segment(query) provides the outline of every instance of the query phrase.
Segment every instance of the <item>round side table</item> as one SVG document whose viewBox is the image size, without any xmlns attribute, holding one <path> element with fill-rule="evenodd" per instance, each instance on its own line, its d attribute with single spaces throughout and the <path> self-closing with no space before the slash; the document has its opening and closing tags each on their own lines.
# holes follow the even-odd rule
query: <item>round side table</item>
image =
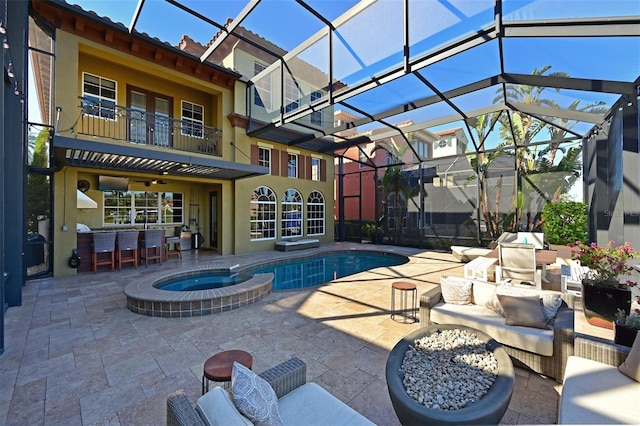
<svg viewBox="0 0 640 426">
<path fill-rule="evenodd" d="M 395 315 L 400 314 L 403 318 L 403 323 L 415 323 L 417 320 L 416 309 L 417 311 L 417 286 L 413 283 L 400 281 L 392 283 L 391 304 L 391 319 L 395 320 Z M 396 310 L 395 295 L 396 290 L 400 292 L 401 301 L 400 304 L 400 310 Z M 411 293 L 412 297 L 412 303 L 410 311 L 408 311 L 408 293 Z"/>
<path fill-rule="evenodd" d="M 252 356 L 247 352 L 240 350 L 227 350 L 214 355 L 205 362 L 203 370 L 202 387 L 202 394 L 209 391 L 209 381 L 222 382 L 229 382 L 231 378 L 233 363 L 237 362 L 250 369 L 252 368 Z"/>
</svg>

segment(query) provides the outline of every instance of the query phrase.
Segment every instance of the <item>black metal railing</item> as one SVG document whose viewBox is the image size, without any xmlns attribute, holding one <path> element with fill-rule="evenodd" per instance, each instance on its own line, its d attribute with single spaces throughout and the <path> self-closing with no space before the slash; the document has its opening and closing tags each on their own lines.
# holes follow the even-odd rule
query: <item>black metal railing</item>
<svg viewBox="0 0 640 426">
<path fill-rule="evenodd" d="M 74 130 L 79 134 L 117 140 L 121 140 L 144 145 L 169 148 L 184 151 L 202 153 L 220 157 L 219 143 L 222 133 L 221 129 L 203 125 L 193 121 L 175 119 L 164 114 L 150 113 L 139 109 L 120 106 L 108 101 L 100 101 L 81 97 L 80 116 Z"/>
</svg>

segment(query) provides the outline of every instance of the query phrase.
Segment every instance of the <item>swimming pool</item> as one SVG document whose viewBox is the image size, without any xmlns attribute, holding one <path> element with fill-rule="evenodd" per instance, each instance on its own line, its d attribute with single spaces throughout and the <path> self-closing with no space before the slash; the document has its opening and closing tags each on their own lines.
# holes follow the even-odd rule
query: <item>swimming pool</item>
<svg viewBox="0 0 640 426">
<path fill-rule="evenodd" d="M 320 285 L 341 278 L 378 267 L 384 267 L 400 265 L 408 262 L 408 257 L 388 253 L 356 251 L 344 251 L 319 254 L 311 257 L 276 262 L 243 271 L 249 274 L 268 273 L 274 273 L 273 286 L 273 291 L 300 289 Z"/>
</svg>

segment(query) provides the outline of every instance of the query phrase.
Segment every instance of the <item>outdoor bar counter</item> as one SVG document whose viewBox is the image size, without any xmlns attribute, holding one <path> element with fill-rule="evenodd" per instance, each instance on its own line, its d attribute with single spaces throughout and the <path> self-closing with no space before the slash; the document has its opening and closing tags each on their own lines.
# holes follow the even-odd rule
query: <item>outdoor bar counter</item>
<svg viewBox="0 0 640 426">
<path fill-rule="evenodd" d="M 95 230 L 88 232 L 77 232 L 77 248 L 78 254 L 81 259 L 80 264 L 77 268 L 78 272 L 92 272 L 91 262 L 92 254 L 93 234 L 100 232 L 137 231 L 139 231 L 138 240 L 138 247 L 141 248 L 141 242 L 144 238 L 144 229 L 134 228 L 120 228 L 122 229 Z M 163 252 L 163 261 L 166 260 L 167 250 L 163 247 L 162 254 Z M 166 234 L 163 233 L 163 241 Z"/>
</svg>

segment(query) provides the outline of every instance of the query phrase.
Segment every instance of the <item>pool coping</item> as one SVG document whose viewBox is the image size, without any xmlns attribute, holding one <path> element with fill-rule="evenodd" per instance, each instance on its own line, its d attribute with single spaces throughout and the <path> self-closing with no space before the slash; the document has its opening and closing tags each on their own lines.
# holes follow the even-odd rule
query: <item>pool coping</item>
<svg viewBox="0 0 640 426">
<path fill-rule="evenodd" d="M 207 315 L 230 310 L 256 302 L 271 292 L 273 280 L 273 274 L 256 274 L 244 282 L 230 286 L 212 289 L 189 291 L 175 291 L 161 290 L 154 287 L 156 283 L 170 279 L 199 274 L 205 271 L 231 271 L 238 268 L 238 264 L 222 264 L 218 261 L 208 264 L 199 265 L 187 270 L 177 271 L 173 273 L 165 271 L 145 276 L 138 281 L 130 283 L 123 289 L 127 300 L 127 308 L 132 312 L 148 316 L 176 318 Z"/>
</svg>

